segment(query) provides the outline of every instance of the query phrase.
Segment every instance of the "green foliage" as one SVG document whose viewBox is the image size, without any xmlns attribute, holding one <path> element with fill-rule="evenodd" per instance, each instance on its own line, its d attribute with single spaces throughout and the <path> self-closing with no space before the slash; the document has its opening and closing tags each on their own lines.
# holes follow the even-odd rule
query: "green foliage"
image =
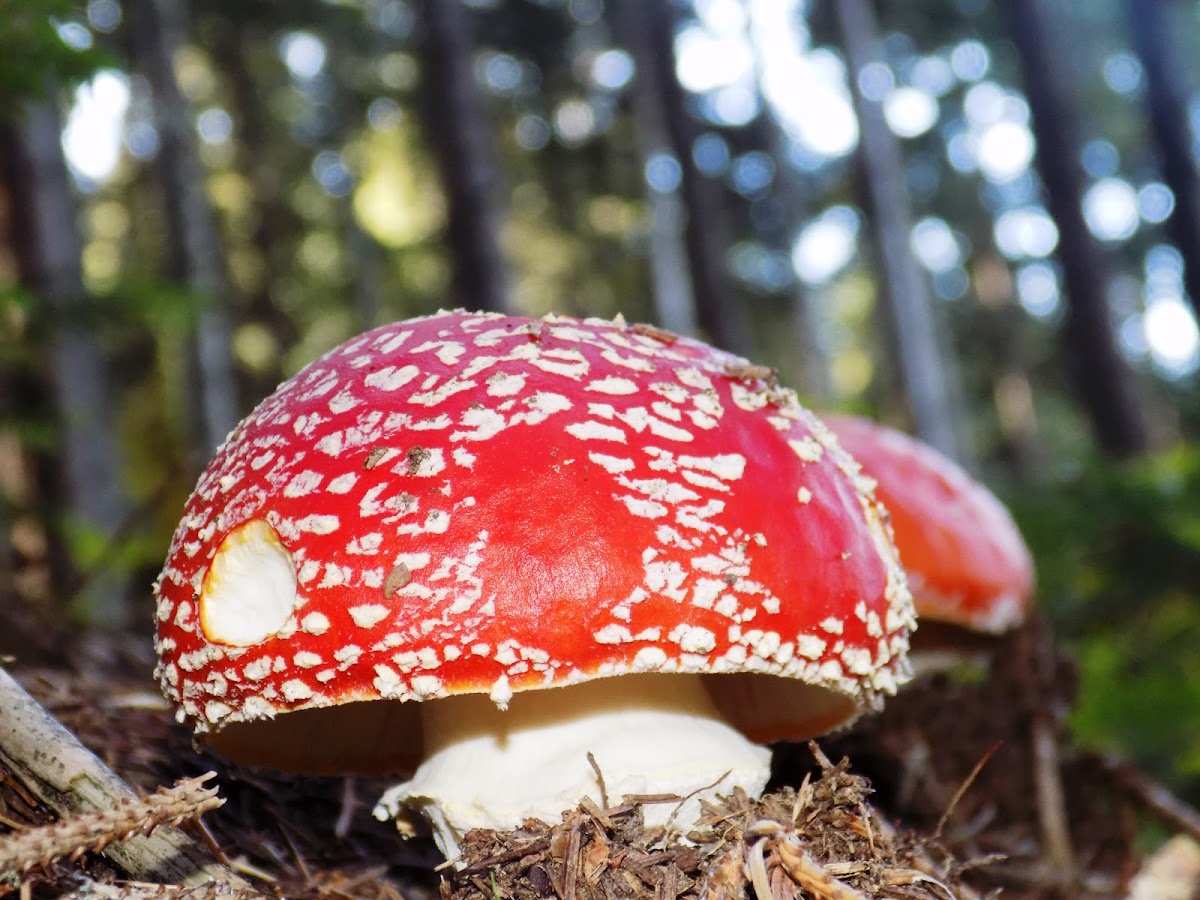
<svg viewBox="0 0 1200 900">
<path fill-rule="evenodd" d="M 86 80 L 98 69 L 110 62 L 107 54 L 92 47 L 80 50 L 68 45 L 59 34 L 58 27 L 62 22 L 83 20 L 81 5 L 73 0 L 0 0 L 0 109 L 5 115 L 21 108 L 27 102 L 39 99 L 58 86 L 68 86 Z"/>
<path fill-rule="evenodd" d="M 1122 752 L 1188 791 L 1194 800 L 1200 797 L 1200 447 L 1190 446 L 1137 464 L 1091 463 L 1069 480 L 1049 487 L 1043 485 L 1017 499 L 1014 510 L 1033 549 L 1038 567 L 1041 596 L 1060 632 L 1071 644 L 1080 668 L 1082 692 L 1073 723 L 1080 741 Z"/>
</svg>

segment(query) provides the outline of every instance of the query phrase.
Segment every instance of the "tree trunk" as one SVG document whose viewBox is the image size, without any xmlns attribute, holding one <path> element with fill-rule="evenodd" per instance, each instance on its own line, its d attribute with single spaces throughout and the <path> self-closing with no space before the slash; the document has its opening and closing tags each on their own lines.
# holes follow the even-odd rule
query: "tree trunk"
<svg viewBox="0 0 1200 900">
<path fill-rule="evenodd" d="M 693 281 L 684 234 L 685 208 L 678 190 L 662 191 L 651 186 L 645 175 L 645 168 L 658 157 L 674 156 L 662 117 L 662 92 L 659 68 L 653 59 L 654 49 L 648 33 L 646 10 L 643 0 L 612 0 L 613 30 L 635 61 L 636 74 L 629 93 L 630 110 L 636 130 L 643 172 L 641 180 L 650 212 L 649 257 L 655 314 L 659 325 L 673 332 L 694 337 L 699 335 L 699 327 Z"/>
<path fill-rule="evenodd" d="M 265 270 L 262 280 L 244 298 L 239 319 L 258 322 L 268 329 L 279 347 L 291 347 L 298 338 L 295 323 L 272 299 L 272 289 L 289 263 L 286 253 L 291 239 L 300 229 L 296 214 L 287 206 L 285 173 L 270 151 L 273 112 L 268 108 L 265 93 L 248 68 L 246 54 L 258 49 L 269 39 L 262 28 L 222 20 L 213 26 L 211 44 L 215 59 L 229 86 L 230 112 L 234 120 L 238 147 L 235 163 L 249 183 L 255 212 L 250 242 L 260 257 Z M 276 358 L 271 366 L 261 370 L 240 372 L 240 386 L 247 398 L 257 399 L 271 393 L 285 375 L 281 358 Z"/>
<path fill-rule="evenodd" d="M 759 8 L 755 3 L 746 2 L 747 29 L 754 55 L 756 85 L 763 103 L 763 111 L 750 127 L 758 136 L 759 145 L 765 147 L 775 165 L 776 179 L 768 202 L 776 204 L 776 212 L 766 217 L 767 225 L 760 228 L 764 242 L 772 249 L 790 255 L 800 227 L 806 216 L 807 199 L 796 170 L 788 160 L 789 137 L 773 110 L 764 90 L 767 49 L 765 30 L 771 26 L 756 18 Z M 796 354 L 800 361 L 799 369 L 801 382 L 797 387 L 806 400 L 821 408 L 830 408 L 834 401 L 834 388 L 832 380 L 832 361 L 822 339 L 823 318 L 818 294 L 809 292 L 792 270 L 792 281 L 788 288 Z"/>
<path fill-rule="evenodd" d="M 1166 234 L 1181 254 L 1184 264 L 1184 285 L 1194 311 L 1200 316 L 1200 180 L 1192 149 L 1193 139 L 1189 123 L 1189 90 L 1170 19 L 1172 14 L 1168 0 L 1124 0 L 1133 46 L 1145 73 L 1146 83 L 1145 96 L 1150 124 L 1155 138 L 1163 179 L 1174 195 L 1175 208 L 1165 223 Z"/>
<path fill-rule="evenodd" d="M 178 87 L 173 66 L 174 56 L 184 44 L 188 26 L 183 0 L 132 0 L 128 9 L 136 63 L 150 83 L 161 140 L 156 165 L 165 198 L 168 231 L 168 275 L 189 287 L 199 302 L 192 362 L 194 387 L 184 398 L 184 408 L 189 410 L 188 421 L 196 424 L 192 437 L 204 451 L 198 455 L 204 458 L 230 433 L 240 416 L 230 339 L 228 301 L 230 293 L 215 213 L 206 196 L 206 174 L 198 156 L 197 137 L 190 109 Z"/>
<path fill-rule="evenodd" d="M 1097 443 L 1108 454 L 1123 458 L 1147 451 L 1151 442 L 1130 371 L 1117 349 L 1107 294 L 1108 282 L 1104 254 L 1088 230 L 1081 209 L 1084 179 L 1073 115 L 1062 81 L 1062 67 L 1053 61 L 1051 48 L 1069 44 L 1059 22 L 1044 13 L 1038 0 L 1008 0 L 1002 5 L 1007 17 L 1010 34 L 1021 60 L 1037 149 L 1036 160 L 1050 214 L 1056 222 L 1060 237 L 1058 254 L 1062 266 L 1068 306 L 1064 337 L 1075 388 L 1090 419 Z"/>
<path fill-rule="evenodd" d="M 650 56 L 644 62 L 656 70 L 654 80 L 659 108 L 655 113 L 665 124 L 670 151 L 681 167 L 681 188 L 685 214 L 684 233 L 699 325 L 708 338 L 720 347 L 745 356 L 755 356 L 754 341 L 745 305 L 739 302 L 727 266 L 727 258 L 732 242 L 726 211 L 728 205 L 724 185 L 699 171 L 693 157 L 693 146 L 698 133 L 697 124 L 688 111 L 687 95 L 676 77 L 674 48 L 675 22 L 672 4 L 665 2 L 638 3 L 634 0 L 626 0 L 627 5 L 639 5 Z"/>
<path fill-rule="evenodd" d="M 895 334 L 895 350 L 919 437 L 952 458 L 962 458 L 956 406 L 943 357 L 948 350 L 939 339 L 928 281 L 908 248 L 913 221 L 900 149 L 884 118 L 880 102 L 866 98 L 856 84 L 858 75 L 868 64 L 882 60 L 877 26 L 869 0 L 840 0 L 835 4 L 841 36 L 849 64 L 849 72 L 861 135 L 860 156 L 870 218 L 873 226 Z"/>
<path fill-rule="evenodd" d="M 13 201 L 14 233 L 22 237 L 18 252 L 21 283 L 42 301 L 49 328 L 48 383 L 51 387 L 58 422 L 57 477 L 50 490 L 62 509 L 60 522 L 49 524 L 57 543 L 64 541 L 64 531 L 77 530 L 93 544 L 106 545 L 129 516 L 129 506 L 123 487 L 121 457 L 113 432 L 115 413 L 112 382 L 89 309 L 81 269 L 82 246 L 76 228 L 76 203 L 60 145 L 61 124 L 57 111 L 48 102 L 31 106 L 25 120 L 11 129 L 7 178 Z M 130 620 L 128 575 L 101 559 L 79 560 L 61 552 L 69 540 L 50 556 L 56 563 L 54 575 L 58 590 L 72 597 L 92 624 L 120 628 Z M 84 572 L 67 572 L 58 567 L 82 564 Z"/>
<path fill-rule="evenodd" d="M 460 0 L 423 0 L 420 4 L 423 112 L 431 145 L 440 165 L 448 202 L 448 241 L 452 252 L 454 303 L 472 309 L 513 312 L 510 273 L 500 245 L 500 230 L 504 216 L 501 200 L 502 175 L 490 123 L 475 82 L 472 63 L 473 45 L 470 23 Z"/>
</svg>

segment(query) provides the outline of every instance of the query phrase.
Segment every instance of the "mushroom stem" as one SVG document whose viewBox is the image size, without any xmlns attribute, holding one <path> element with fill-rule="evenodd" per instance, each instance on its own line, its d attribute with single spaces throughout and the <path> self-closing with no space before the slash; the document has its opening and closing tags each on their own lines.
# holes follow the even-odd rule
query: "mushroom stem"
<svg viewBox="0 0 1200 900">
<path fill-rule="evenodd" d="M 554 823 L 585 796 L 600 799 L 599 771 L 610 797 L 650 794 L 672 794 L 688 798 L 686 802 L 647 805 L 647 826 L 673 823 L 686 832 L 699 816 L 701 798 L 711 799 L 739 787 L 752 796 L 760 795 L 769 775 L 770 750 L 746 739 L 721 719 L 698 676 L 671 674 L 603 678 L 564 688 L 516 693 L 505 712 L 484 695 L 461 695 L 422 705 L 421 714 L 425 735 L 425 759 L 411 780 L 387 791 L 374 812 L 381 819 L 418 811 L 429 821 L 437 844 L 450 860 L 457 856 L 462 838 L 471 828 L 512 829 L 531 817 Z"/>
</svg>

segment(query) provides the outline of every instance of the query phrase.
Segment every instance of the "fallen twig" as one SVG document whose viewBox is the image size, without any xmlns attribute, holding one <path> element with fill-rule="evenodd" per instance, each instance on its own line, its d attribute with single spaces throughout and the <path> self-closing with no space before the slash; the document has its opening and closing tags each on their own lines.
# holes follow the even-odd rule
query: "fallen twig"
<svg viewBox="0 0 1200 900">
<path fill-rule="evenodd" d="M 263 895 L 251 889 L 239 888 L 223 882 L 210 882 L 194 887 L 186 887 L 140 882 L 107 883 L 81 877 L 73 888 L 59 896 L 58 900 L 260 900 Z"/>
<path fill-rule="evenodd" d="M 164 823 L 177 824 L 223 805 L 215 788 L 206 788 L 203 783 L 216 776 L 211 772 L 199 777 L 181 780 L 173 788 L 163 788 L 148 797 L 125 797 L 109 809 L 87 813 L 79 813 L 54 823 L 0 836 L 0 871 L 13 870 L 25 872 L 37 865 L 44 866 L 65 856 L 75 860 L 85 852 L 101 852 L 113 842 L 126 839 L 136 834 L 149 834 Z"/>
<path fill-rule="evenodd" d="M 139 798 L 132 789 L 41 706 L 0 667 L 0 766 L 62 819 L 69 819 L 81 813 L 96 813 Z M 225 884 L 235 891 L 252 891 L 250 884 L 214 860 L 199 843 L 171 825 L 160 825 L 153 834 L 133 836 L 107 845 L 103 853 L 133 880 L 199 887 L 214 881 Z"/>
<path fill-rule="evenodd" d="M 1175 795 L 1164 786 L 1157 782 L 1125 760 L 1112 756 L 1095 753 L 1085 754 L 1084 759 L 1093 759 L 1117 787 L 1166 825 L 1189 836 L 1200 843 L 1200 812 Z"/>
</svg>

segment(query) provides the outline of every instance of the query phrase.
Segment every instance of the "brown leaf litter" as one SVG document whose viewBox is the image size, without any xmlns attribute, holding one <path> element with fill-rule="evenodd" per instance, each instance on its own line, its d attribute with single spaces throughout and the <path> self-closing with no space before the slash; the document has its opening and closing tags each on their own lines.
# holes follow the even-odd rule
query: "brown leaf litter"
<svg viewBox="0 0 1200 900">
<path fill-rule="evenodd" d="M 883 711 L 825 745 L 831 753 L 850 755 L 857 770 L 870 778 L 877 792 L 875 799 L 882 812 L 921 832 L 938 827 L 945 845 L 960 859 L 988 862 L 971 868 L 965 879 L 983 892 L 1002 889 L 1005 900 L 1124 897 L 1142 861 L 1138 840 L 1148 821 L 1200 838 L 1200 817 L 1139 771 L 1074 745 L 1066 723 L 1076 692 L 1076 674 L 1070 661 L 1056 645 L 1046 624 L 1035 618 L 1017 631 L 992 642 L 986 665 L 971 678 L 952 671 L 921 679 L 890 700 Z"/>
<path fill-rule="evenodd" d="M 943 853 L 893 829 L 870 806 L 867 780 L 850 772 L 847 759 L 834 766 L 814 744 L 810 746 L 821 768 L 815 777 L 806 777 L 798 789 L 784 788 L 755 801 L 739 791 L 715 805 L 709 804 L 696 828 L 684 836 L 643 825 L 643 802 L 626 803 L 602 809 L 586 801 L 553 826 L 531 819 L 521 828 L 510 832 L 474 831 L 467 835 L 457 869 L 448 869 L 440 890 L 443 900 L 540 900 L 546 898 L 693 900 L 778 900 L 805 897 L 839 900 L 866 898 L 957 898 L 975 895 L 957 892 L 958 878 L 952 862 Z"/>
</svg>

